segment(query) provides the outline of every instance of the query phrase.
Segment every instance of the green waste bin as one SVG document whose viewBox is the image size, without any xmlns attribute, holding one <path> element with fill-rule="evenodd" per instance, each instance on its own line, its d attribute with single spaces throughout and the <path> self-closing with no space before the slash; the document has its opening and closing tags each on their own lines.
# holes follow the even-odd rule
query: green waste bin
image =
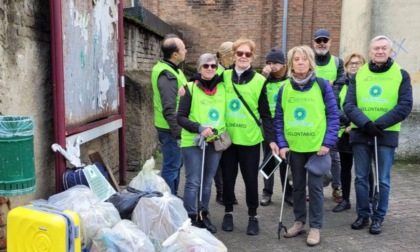
<svg viewBox="0 0 420 252">
<path fill-rule="evenodd" d="M 17 196 L 31 193 L 35 191 L 35 171 L 34 164 L 33 121 L 30 117 L 16 116 L 0 116 L 0 196 Z"/>
</svg>

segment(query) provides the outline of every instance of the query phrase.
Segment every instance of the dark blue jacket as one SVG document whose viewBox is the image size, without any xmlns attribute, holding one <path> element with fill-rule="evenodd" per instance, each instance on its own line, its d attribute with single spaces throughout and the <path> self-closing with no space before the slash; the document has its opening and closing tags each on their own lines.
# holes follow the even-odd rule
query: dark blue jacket
<svg viewBox="0 0 420 252">
<path fill-rule="evenodd" d="M 379 118 L 374 122 L 377 127 L 381 129 L 387 128 L 406 119 L 412 110 L 413 101 L 411 81 L 409 75 L 405 70 L 401 69 L 402 81 L 399 88 L 397 105 L 391 110 Z M 350 136 L 350 143 L 373 144 L 373 137 L 367 134 L 363 131 L 363 127 L 371 120 L 357 107 L 356 92 L 357 84 L 354 77 L 350 82 L 344 105 L 344 110 L 347 116 L 358 128 L 352 129 Z M 382 135 L 377 137 L 378 144 L 393 147 L 397 147 L 398 145 L 399 132 L 393 131 L 383 131 Z M 385 64 L 378 66 L 369 61 L 369 70 L 376 73 L 382 73 L 388 71 L 394 62 L 390 57 Z"/>
<path fill-rule="evenodd" d="M 334 147 L 337 141 L 339 126 L 339 113 L 338 108 L 334 94 L 329 82 L 323 79 L 319 78 L 318 79 L 324 82 L 319 84 L 322 91 L 323 89 L 321 85 L 324 85 L 324 97 L 323 97 L 326 108 L 326 114 L 327 124 L 326 133 L 322 145 L 331 149 Z M 274 125 L 276 136 L 276 140 L 279 148 L 289 147 L 284 134 L 284 123 L 282 103 L 282 96 L 284 85 L 280 88 L 277 100 L 275 116 Z M 311 89 L 314 84 L 316 79 L 314 74 L 304 86 L 302 90 L 296 83 L 295 83 L 290 79 L 293 89 L 298 91 L 305 92 Z"/>
</svg>

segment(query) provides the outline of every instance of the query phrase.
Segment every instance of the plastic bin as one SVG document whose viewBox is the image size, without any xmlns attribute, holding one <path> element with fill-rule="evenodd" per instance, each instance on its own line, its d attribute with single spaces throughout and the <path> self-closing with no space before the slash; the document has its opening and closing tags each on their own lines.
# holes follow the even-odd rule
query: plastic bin
<svg viewBox="0 0 420 252">
<path fill-rule="evenodd" d="M 34 162 L 33 121 L 30 117 L 14 116 L 0 116 L 0 196 L 17 196 L 31 193 L 35 191 L 35 173 Z"/>
</svg>

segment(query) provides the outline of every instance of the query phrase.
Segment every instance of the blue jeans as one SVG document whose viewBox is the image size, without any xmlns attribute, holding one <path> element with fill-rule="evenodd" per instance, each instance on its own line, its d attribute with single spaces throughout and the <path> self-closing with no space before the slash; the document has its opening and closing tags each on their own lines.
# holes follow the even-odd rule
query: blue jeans
<svg viewBox="0 0 420 252">
<path fill-rule="evenodd" d="M 197 206 L 199 202 L 202 165 L 203 150 L 201 148 L 193 146 L 195 147 L 187 147 L 181 148 L 182 153 L 185 163 L 185 173 L 186 179 L 184 193 L 184 206 L 189 215 L 197 214 Z M 204 211 L 209 212 L 209 202 L 211 194 L 211 190 L 212 182 L 217 170 L 222 153 L 215 151 L 214 146 L 211 142 L 205 149 L 205 159 L 203 172 L 202 197 L 202 206 Z"/>
<path fill-rule="evenodd" d="M 178 188 L 179 182 L 179 177 L 180 169 L 183 164 L 182 158 L 179 146 L 176 137 L 169 132 L 162 131 L 158 131 L 158 135 L 159 141 L 161 145 L 161 149 L 163 157 L 163 162 L 162 166 L 161 175 L 170 188 L 172 194 L 177 195 Z"/>
<path fill-rule="evenodd" d="M 379 200 L 376 210 L 374 206 L 372 213 L 369 207 L 369 174 L 371 169 L 371 165 L 375 155 L 374 148 L 373 146 L 364 144 L 353 144 L 353 151 L 355 170 L 356 210 L 357 214 L 364 218 L 372 217 L 372 219 L 376 219 L 383 220 L 388 210 L 388 205 L 390 189 L 390 176 L 392 165 L 394 160 L 395 148 L 393 147 L 378 145 L 378 162 L 379 184 Z M 375 168 L 373 168 L 373 169 L 375 173 Z"/>
</svg>

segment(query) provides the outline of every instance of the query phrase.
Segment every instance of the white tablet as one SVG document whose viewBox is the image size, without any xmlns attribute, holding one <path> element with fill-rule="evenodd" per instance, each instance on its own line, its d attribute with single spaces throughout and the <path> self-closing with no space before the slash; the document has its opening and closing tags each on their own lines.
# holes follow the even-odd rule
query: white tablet
<svg viewBox="0 0 420 252">
<path fill-rule="evenodd" d="M 278 155 L 274 154 L 271 151 L 271 154 L 266 157 L 263 161 L 259 167 L 259 170 L 262 175 L 267 179 L 277 170 L 282 160 Z M 275 166 L 271 165 L 267 165 L 274 157 L 276 165 Z"/>
</svg>

